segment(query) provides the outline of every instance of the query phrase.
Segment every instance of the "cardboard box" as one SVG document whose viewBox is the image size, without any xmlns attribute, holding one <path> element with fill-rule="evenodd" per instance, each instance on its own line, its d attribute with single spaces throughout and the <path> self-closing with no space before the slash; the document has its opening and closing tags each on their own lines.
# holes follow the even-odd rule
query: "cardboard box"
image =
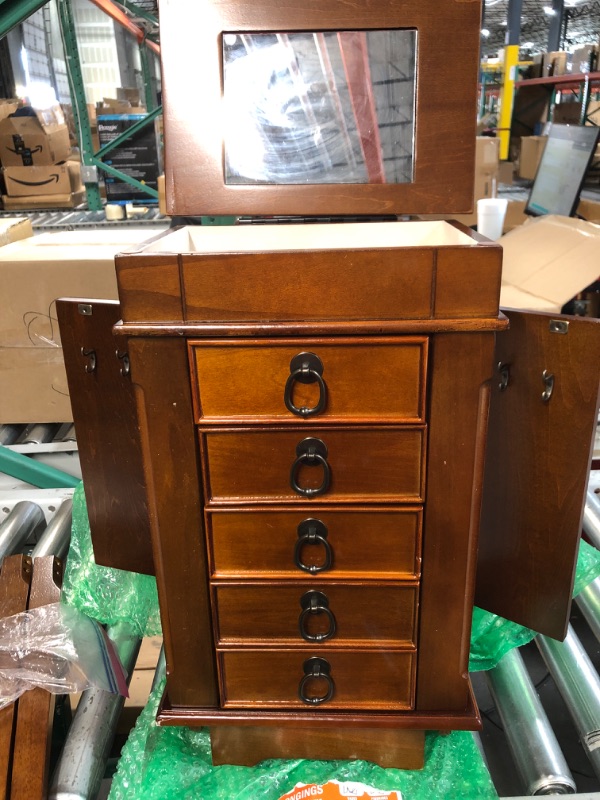
<svg viewBox="0 0 600 800">
<path fill-rule="evenodd" d="M 546 144 L 547 136 L 530 136 L 528 137 L 521 137 L 521 145 L 519 165 L 519 176 L 524 179 L 530 180 L 534 179 Z"/>
<path fill-rule="evenodd" d="M 16 99 L 0 99 L 0 121 L 12 114 L 18 109 L 19 105 L 19 101 Z"/>
<path fill-rule="evenodd" d="M 85 190 L 65 194 L 47 195 L 32 195 L 24 197 L 10 197 L 6 195 L 2 195 L 2 204 L 7 211 L 15 211 L 41 209 L 71 209 L 79 206 L 85 201 Z"/>
<path fill-rule="evenodd" d="M 145 114 L 146 110 L 144 106 L 140 105 L 133 105 L 128 100 L 112 98 L 103 98 L 103 100 L 96 104 L 96 108 L 97 116 L 109 114 Z"/>
<path fill-rule="evenodd" d="M 7 194 L 12 197 L 41 196 L 67 194 L 81 190 L 81 166 L 79 162 L 67 162 L 50 166 L 34 166 L 28 167 L 20 166 L 3 168 L 3 173 Z"/>
<path fill-rule="evenodd" d="M 132 87 L 118 87 L 116 91 L 118 100 L 127 102 L 130 107 L 138 107 L 142 106 L 139 89 Z"/>
<path fill-rule="evenodd" d="M 106 163 L 157 191 L 157 181 L 160 171 L 158 141 L 154 124 L 150 123 L 125 142 L 108 153 L 105 158 Z M 110 114 L 98 116 L 98 132 L 101 146 L 106 145 L 142 119 L 145 115 L 135 114 Z M 150 196 L 114 176 L 104 175 L 107 202 L 118 202 L 141 201 L 145 203 L 157 203 Z"/>
<path fill-rule="evenodd" d="M 0 394 L 0 423 L 54 422 L 71 421 L 72 417 L 54 304 L 57 298 L 70 296 L 117 299 L 117 288 L 114 261 L 115 254 L 145 241 L 149 236 L 148 229 L 122 228 L 117 230 L 85 231 L 69 231 L 44 234 L 0 247 L 0 295 L 3 299 L 3 312 L 0 318 L 0 384 L 4 388 Z"/>
<path fill-rule="evenodd" d="M 535 219 L 525 213 L 526 201 L 521 201 L 509 200 L 503 229 L 503 233 L 507 233 L 522 225 Z M 579 203 L 576 213 L 588 222 L 600 223 L 600 202 L 591 201 L 582 199 Z"/>
<path fill-rule="evenodd" d="M 13 242 L 22 240 L 33 236 L 33 231 L 31 221 L 26 217 L 15 217 L 11 218 L 0 218 L 0 247 L 4 246 Z"/>
<path fill-rule="evenodd" d="M 598 66 L 598 45 L 594 44 L 587 44 L 578 47 L 573 50 L 571 61 L 571 72 L 574 74 L 583 74 L 596 71 Z"/>
<path fill-rule="evenodd" d="M 528 309 L 554 313 L 559 312 L 563 305 L 596 280 L 600 274 L 600 225 L 566 217 L 549 215 L 534 219 L 503 236 L 499 241 L 503 248 L 503 267 L 500 303 L 505 307 Z"/>
<path fill-rule="evenodd" d="M 10 116 L 0 121 L 0 162 L 4 167 L 19 166 L 46 166 L 67 160 L 71 149 L 68 130 L 60 109 L 50 109 L 36 112 L 36 116 Z"/>
<path fill-rule="evenodd" d="M 569 53 L 562 51 L 551 51 L 543 55 L 542 68 L 542 77 L 557 76 L 566 74 L 569 61 Z"/>
<path fill-rule="evenodd" d="M 499 163 L 498 176 L 498 183 L 506 185 L 512 185 L 514 179 L 515 167 L 514 162 L 510 161 L 503 161 Z"/>
</svg>

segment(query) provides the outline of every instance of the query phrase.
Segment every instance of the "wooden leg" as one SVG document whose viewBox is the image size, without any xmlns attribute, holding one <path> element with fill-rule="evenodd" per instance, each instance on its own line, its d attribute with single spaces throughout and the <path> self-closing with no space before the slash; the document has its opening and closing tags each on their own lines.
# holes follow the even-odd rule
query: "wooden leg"
<svg viewBox="0 0 600 800">
<path fill-rule="evenodd" d="M 10 791 L 10 798 L 45 798 L 47 794 L 50 750 L 55 702 L 55 696 L 42 688 L 35 688 L 26 692 L 18 701 L 18 711 L 15 729 L 14 749 Z M 56 602 L 60 599 L 60 585 L 62 581 L 62 565 L 60 561 L 51 556 L 37 558 L 34 562 L 29 603 L 29 609 Z"/>
</svg>

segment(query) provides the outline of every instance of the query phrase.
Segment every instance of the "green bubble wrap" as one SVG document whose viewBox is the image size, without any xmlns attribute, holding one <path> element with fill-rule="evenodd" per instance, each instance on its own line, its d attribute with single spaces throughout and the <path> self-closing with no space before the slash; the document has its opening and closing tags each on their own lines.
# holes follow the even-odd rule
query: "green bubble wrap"
<svg viewBox="0 0 600 800">
<path fill-rule="evenodd" d="M 276 760 L 266 761 L 253 768 L 230 766 L 213 767 L 211 763 L 209 734 L 205 729 L 195 730 L 182 727 L 158 727 L 154 720 L 164 685 L 162 681 L 156 688 L 123 749 L 117 772 L 113 779 L 109 800 L 277 800 L 298 783 L 323 783 L 331 779 L 358 781 L 382 790 L 401 790 L 405 800 L 430 800 L 434 798 L 460 798 L 464 800 L 493 800 L 498 797 L 470 732 L 457 731 L 445 736 L 433 733 L 427 734 L 424 770 L 415 771 L 385 769 L 363 761 L 330 761 Z"/>
<path fill-rule="evenodd" d="M 425 769 L 420 771 L 385 770 L 367 762 L 275 761 L 267 761 L 253 768 L 230 766 L 212 767 L 208 732 L 181 727 L 158 727 L 155 722 L 156 711 L 164 686 L 164 681 L 157 686 L 124 747 L 110 795 L 111 800 L 276 800 L 299 783 L 325 782 L 330 779 L 358 781 L 382 790 L 400 790 L 406 800 L 428 800 L 432 798 L 460 798 L 464 800 L 485 800 L 498 797 L 470 732 L 457 731 L 445 736 L 427 733 Z M 138 627 L 140 635 L 160 634 L 156 581 L 151 577 L 97 566 L 94 562 L 84 493 L 81 485 L 74 495 L 72 539 L 63 586 L 63 598 L 81 611 L 106 624 L 126 621 Z M 526 644 L 535 636 L 534 632 L 475 607 L 473 615 L 470 667 L 472 671 L 493 668 L 509 649 Z M 582 541 L 578 558 L 574 595 L 600 575 L 600 553 Z"/>
<path fill-rule="evenodd" d="M 95 565 L 83 485 L 82 483 L 76 489 L 73 500 L 73 516 L 71 542 L 63 581 L 62 600 L 102 623 L 109 625 L 125 621 L 136 627 L 139 636 L 161 634 L 156 583 L 155 577 Z"/>
</svg>

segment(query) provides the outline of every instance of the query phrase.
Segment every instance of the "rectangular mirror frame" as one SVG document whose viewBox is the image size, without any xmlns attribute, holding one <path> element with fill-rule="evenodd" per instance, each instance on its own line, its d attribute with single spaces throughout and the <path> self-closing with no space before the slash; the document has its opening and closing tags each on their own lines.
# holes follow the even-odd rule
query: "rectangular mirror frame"
<svg viewBox="0 0 600 800">
<path fill-rule="evenodd" d="M 371 0 L 248 0 L 160 0 L 167 208 L 170 215 L 267 215 L 406 214 L 463 213 L 472 210 L 481 0 L 388 0 L 384 3 Z M 222 35 L 224 31 L 273 32 L 389 29 L 414 27 L 418 32 L 414 182 L 407 184 L 226 185 L 224 179 L 222 77 Z M 447 42 L 453 42 L 452 53 L 444 50 Z"/>
</svg>

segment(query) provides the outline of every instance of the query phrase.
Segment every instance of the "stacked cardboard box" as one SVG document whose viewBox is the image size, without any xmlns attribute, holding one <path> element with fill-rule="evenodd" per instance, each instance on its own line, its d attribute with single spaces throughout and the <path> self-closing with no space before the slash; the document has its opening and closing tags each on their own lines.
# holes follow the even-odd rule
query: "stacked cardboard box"
<svg viewBox="0 0 600 800">
<path fill-rule="evenodd" d="M 27 116 L 15 116 L 13 112 L 0 121 L 0 160 L 5 188 L 2 200 L 6 209 L 57 207 L 72 207 L 82 200 L 83 194 L 79 164 L 68 161 L 71 151 L 68 129 L 59 105 L 49 109 L 39 110 Z"/>
<path fill-rule="evenodd" d="M 571 61 L 571 69 L 572 73 L 577 74 L 587 73 L 596 71 L 598 66 L 598 44 L 588 44 L 577 47 L 573 51 Z"/>
<path fill-rule="evenodd" d="M 562 51 L 551 51 L 543 55 L 542 64 L 542 77 L 557 76 L 563 75 L 567 73 L 569 61 L 569 53 Z"/>
<path fill-rule="evenodd" d="M 60 297 L 95 297 L 117 300 L 117 290 L 114 257 L 116 253 L 138 246 L 149 237 L 145 228 L 123 228 L 118 230 L 86 231 L 66 231 L 43 234 L 0 247 L 0 296 L 4 302 L 0 323 L 0 423 L 68 421 L 72 418 L 60 338 L 56 320 L 55 300 Z"/>
</svg>

